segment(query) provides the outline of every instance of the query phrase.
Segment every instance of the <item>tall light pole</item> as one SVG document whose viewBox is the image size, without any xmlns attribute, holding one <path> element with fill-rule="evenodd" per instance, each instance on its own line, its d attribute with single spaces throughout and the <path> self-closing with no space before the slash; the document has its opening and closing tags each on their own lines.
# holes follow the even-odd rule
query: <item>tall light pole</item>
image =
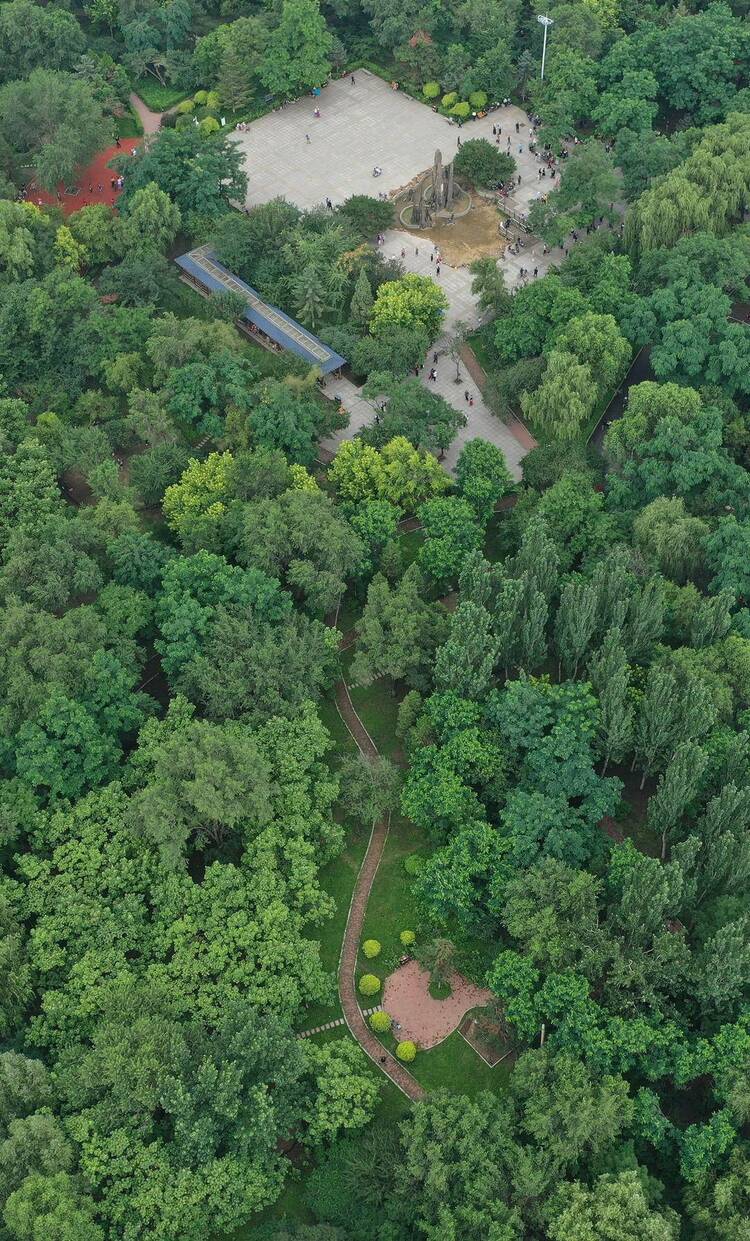
<svg viewBox="0 0 750 1241">
<path fill-rule="evenodd" d="M 553 19 L 545 15 L 539 15 L 537 18 L 538 22 L 542 25 L 544 30 L 540 80 L 544 80 L 544 75 L 546 52 L 547 33 L 549 28 L 553 23 Z"/>
</svg>

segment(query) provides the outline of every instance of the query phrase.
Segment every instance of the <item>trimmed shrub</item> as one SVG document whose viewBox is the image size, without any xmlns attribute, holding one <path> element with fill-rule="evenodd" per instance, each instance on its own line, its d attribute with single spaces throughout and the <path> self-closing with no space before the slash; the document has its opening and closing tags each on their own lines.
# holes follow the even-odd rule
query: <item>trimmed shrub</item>
<svg viewBox="0 0 750 1241">
<path fill-rule="evenodd" d="M 195 102 L 191 99 L 186 99 L 177 105 L 175 112 L 180 115 L 185 115 L 193 112 L 195 107 Z"/>
<path fill-rule="evenodd" d="M 403 947 L 410 947 L 415 943 L 416 939 L 415 931 L 408 929 L 401 931 L 399 938 Z"/>
<path fill-rule="evenodd" d="M 406 1063 L 411 1062 L 416 1058 L 417 1050 L 416 1044 L 412 1041 L 408 1040 L 398 1043 L 396 1050 L 396 1055 L 399 1060 Z"/>
<path fill-rule="evenodd" d="M 369 959 L 377 957 L 381 951 L 381 946 L 380 942 L 374 939 L 367 939 L 362 946 L 362 950 L 365 956 Z"/>
<path fill-rule="evenodd" d="M 206 116 L 200 123 L 199 127 L 202 132 L 209 134 L 216 132 L 221 128 L 219 121 L 214 116 Z"/>
<path fill-rule="evenodd" d="M 456 91 L 452 91 L 443 96 L 441 102 L 442 106 L 447 109 L 452 108 L 458 99 L 458 95 Z"/>
<path fill-rule="evenodd" d="M 389 1014 L 383 1010 L 379 1010 L 369 1016 L 369 1023 L 370 1027 L 375 1033 L 384 1034 L 391 1030 L 392 1020 Z"/>
<path fill-rule="evenodd" d="M 469 96 L 469 102 L 471 107 L 479 111 L 484 109 L 488 101 L 488 95 L 483 91 L 477 91 L 471 93 Z"/>
<path fill-rule="evenodd" d="M 194 94 L 193 99 L 196 105 L 205 105 L 209 93 L 205 90 L 199 90 Z"/>
<path fill-rule="evenodd" d="M 372 996 L 378 993 L 381 988 L 381 981 L 377 976 L 370 974 L 365 974 L 360 978 L 358 986 L 360 993 L 366 996 Z"/>
<path fill-rule="evenodd" d="M 455 104 L 451 109 L 451 114 L 461 119 L 465 119 L 469 117 L 471 110 L 470 104 L 464 101 Z"/>
<path fill-rule="evenodd" d="M 414 853 L 407 856 L 403 862 L 404 869 L 408 876 L 414 877 L 418 875 L 423 867 L 424 861 L 423 857 L 419 853 Z"/>
<path fill-rule="evenodd" d="M 431 81 L 424 84 L 423 89 L 423 94 L 426 99 L 434 99 L 438 97 L 440 93 L 440 86 L 438 82 Z"/>
<path fill-rule="evenodd" d="M 221 101 L 219 93 L 214 90 L 208 92 L 205 101 L 205 105 L 210 111 L 218 112 L 221 107 Z"/>
</svg>

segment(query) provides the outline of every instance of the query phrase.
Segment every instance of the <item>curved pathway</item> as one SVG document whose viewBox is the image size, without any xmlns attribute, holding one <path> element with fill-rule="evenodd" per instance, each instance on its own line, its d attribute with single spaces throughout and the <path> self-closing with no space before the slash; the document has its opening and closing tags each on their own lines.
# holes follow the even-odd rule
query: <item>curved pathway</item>
<svg viewBox="0 0 750 1241">
<path fill-rule="evenodd" d="M 338 970 L 338 988 L 345 1019 L 350 1032 L 371 1059 L 410 1099 L 417 1100 L 427 1093 L 401 1062 L 388 1053 L 370 1029 L 360 1008 L 356 988 L 356 965 L 370 893 L 383 853 L 389 830 L 389 822 L 387 818 L 374 823 L 366 852 L 356 880 L 343 937 Z M 342 676 L 335 688 L 335 700 L 338 712 L 360 753 L 371 762 L 379 757 L 378 749 L 354 708 L 346 681 Z M 510 510 L 517 502 L 517 494 L 511 493 L 497 502 L 496 511 Z M 342 651 L 352 646 L 356 638 L 356 626 L 342 635 L 339 646 Z M 418 517 L 408 517 L 398 524 L 401 530 L 416 530 L 422 527 Z M 453 592 L 441 601 L 451 610 L 456 605 L 457 593 Z M 336 627 L 339 608 L 325 620 L 332 627 Z"/>
<path fill-rule="evenodd" d="M 129 96 L 129 102 L 131 107 L 137 114 L 141 122 L 145 136 L 158 132 L 161 126 L 162 117 L 165 113 L 151 111 L 139 96 L 135 92 L 131 92 Z"/>
<path fill-rule="evenodd" d="M 389 831 L 389 820 L 385 818 L 374 824 L 366 852 L 356 880 L 342 942 L 338 973 L 338 988 L 345 1019 L 350 1032 L 373 1062 L 404 1093 L 413 1101 L 425 1096 L 424 1089 L 401 1063 L 385 1049 L 370 1029 L 361 1011 L 356 992 L 356 965 L 367 906 L 373 882 L 379 866 Z M 379 756 L 378 750 L 353 706 L 345 680 L 341 678 L 336 687 L 335 696 L 338 711 L 361 754 L 371 762 Z"/>
</svg>

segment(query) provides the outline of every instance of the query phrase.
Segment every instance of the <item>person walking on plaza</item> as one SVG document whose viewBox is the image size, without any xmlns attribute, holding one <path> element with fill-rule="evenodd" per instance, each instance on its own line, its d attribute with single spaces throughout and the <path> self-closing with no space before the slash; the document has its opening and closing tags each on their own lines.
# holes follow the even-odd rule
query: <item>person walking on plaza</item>
<svg viewBox="0 0 750 1241">
<path fill-rule="evenodd" d="M 440 277 L 440 264 L 438 263 L 436 267 L 436 276 Z"/>
<path fill-rule="evenodd" d="M 433 354 L 433 363 L 437 365 L 439 355 L 437 351 L 436 350 Z"/>
<path fill-rule="evenodd" d="M 305 134 L 306 141 L 309 145 L 310 141 L 310 137 L 308 133 Z"/>
</svg>

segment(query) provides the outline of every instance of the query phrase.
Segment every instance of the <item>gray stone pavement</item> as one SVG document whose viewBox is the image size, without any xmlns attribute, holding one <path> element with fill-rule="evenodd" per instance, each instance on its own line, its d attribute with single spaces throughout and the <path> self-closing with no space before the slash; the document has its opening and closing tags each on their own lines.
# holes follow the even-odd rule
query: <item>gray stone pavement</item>
<svg viewBox="0 0 750 1241">
<path fill-rule="evenodd" d="M 330 198 L 335 205 L 355 193 L 394 192 L 430 166 L 438 147 L 446 163 L 456 155 L 459 139 L 492 137 L 492 125 L 501 127 L 500 151 L 511 150 L 522 181 L 508 202 L 524 213 L 535 198 L 554 183 L 538 178 L 539 161 L 529 150 L 529 123 L 524 111 L 512 105 L 458 128 L 426 106 L 395 90 L 367 71 L 358 70 L 352 86 L 349 76 L 325 86 L 318 101 L 308 96 L 252 123 L 246 132 L 234 135 L 246 155 L 249 184 L 247 204 L 251 206 L 281 195 L 307 209 Z M 520 479 L 520 461 L 526 450 L 505 425 L 493 415 L 468 377 L 460 384 L 454 384 L 455 365 L 445 353 L 449 335 L 459 320 L 476 327 L 480 320 L 468 268 L 453 268 L 443 262 L 439 279 L 429 257 L 434 248 L 428 238 L 393 229 L 385 235 L 384 255 L 399 259 L 407 271 L 436 277 L 450 300 L 440 337 L 428 352 L 422 380 L 467 415 L 468 425 L 460 431 L 444 460 L 447 469 L 453 469 L 464 442 L 477 436 L 488 439 L 502 449 L 512 475 Z M 375 409 L 349 380 L 329 378 L 324 389 L 329 396 L 340 398 L 351 419 L 348 428 L 323 444 L 332 450 L 374 419 Z M 544 255 L 541 241 L 498 260 L 511 290 L 520 286 L 520 267 L 543 274 L 562 252 Z M 440 354 L 437 383 L 427 380 L 435 350 Z M 384 175 L 374 180 L 371 174 L 373 165 L 381 165 Z M 471 408 L 463 397 L 467 388 L 474 399 Z M 320 107 L 320 119 L 313 116 L 315 106 Z"/>
</svg>

